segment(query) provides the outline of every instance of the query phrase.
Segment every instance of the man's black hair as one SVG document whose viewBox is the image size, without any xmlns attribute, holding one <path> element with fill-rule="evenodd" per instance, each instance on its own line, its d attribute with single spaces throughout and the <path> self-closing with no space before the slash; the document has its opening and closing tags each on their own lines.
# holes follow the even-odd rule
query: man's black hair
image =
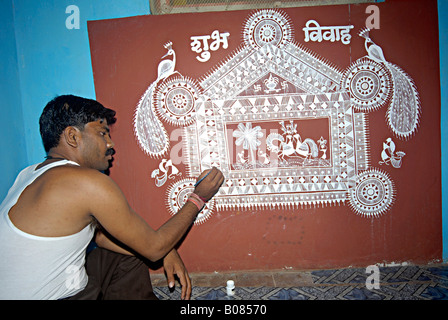
<svg viewBox="0 0 448 320">
<path fill-rule="evenodd" d="M 59 144 L 60 137 L 65 128 L 72 126 L 77 128 L 83 130 L 85 125 L 90 122 L 102 119 L 106 119 L 108 126 L 116 122 L 115 111 L 111 109 L 106 108 L 100 103 L 95 100 L 80 97 L 72 95 L 61 95 L 48 102 L 43 111 L 39 119 L 40 131 L 44 147 L 46 152 Z"/>
</svg>

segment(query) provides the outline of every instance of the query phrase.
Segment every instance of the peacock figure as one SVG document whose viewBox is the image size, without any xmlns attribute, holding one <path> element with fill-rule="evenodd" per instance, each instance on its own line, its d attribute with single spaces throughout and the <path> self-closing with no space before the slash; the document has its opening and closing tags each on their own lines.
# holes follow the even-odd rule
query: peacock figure
<svg viewBox="0 0 448 320">
<path fill-rule="evenodd" d="M 355 108 L 360 111 L 367 112 L 388 105 L 387 116 L 387 121 L 389 126 L 396 136 L 401 139 L 409 139 L 416 131 L 419 123 L 419 119 L 421 110 L 420 101 L 417 89 L 411 77 L 398 66 L 386 60 L 384 53 L 381 47 L 374 42 L 370 36 L 370 29 L 366 28 L 359 32 L 359 36 L 365 39 L 366 56 L 355 61 L 347 70 L 344 75 L 342 85 L 350 91 Z"/>
<path fill-rule="evenodd" d="M 159 82 L 163 81 L 173 74 L 178 72 L 174 70 L 176 61 L 175 57 L 175 53 L 172 47 L 172 42 L 168 42 L 163 46 L 168 51 L 161 59 L 168 56 L 173 56 L 173 59 L 166 59 L 161 61 L 158 66 L 158 74 L 157 78 L 148 88 L 139 101 L 134 117 L 134 130 L 138 143 L 145 153 L 153 157 L 159 157 L 163 155 L 168 151 L 169 145 L 169 141 L 168 134 L 162 123 L 154 111 L 154 92 Z"/>
</svg>

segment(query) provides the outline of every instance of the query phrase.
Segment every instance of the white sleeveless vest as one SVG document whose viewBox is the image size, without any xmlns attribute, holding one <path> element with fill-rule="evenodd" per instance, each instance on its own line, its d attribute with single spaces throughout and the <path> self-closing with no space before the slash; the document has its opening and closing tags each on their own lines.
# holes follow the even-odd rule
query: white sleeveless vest
<svg viewBox="0 0 448 320">
<path fill-rule="evenodd" d="M 73 235 L 58 237 L 44 237 L 32 235 L 24 232 L 15 227 L 9 217 L 9 211 L 16 203 L 24 189 L 47 170 L 57 166 L 69 164 L 79 165 L 74 162 L 66 160 L 54 162 L 36 170 L 37 164 L 26 168 L 19 174 L 0 207 L 0 299 L 14 300 L 23 299 L 31 300 L 42 299 L 62 299 L 73 295 L 84 289 L 88 280 L 84 265 L 86 248 L 94 236 L 94 229 L 90 224 L 79 232 Z"/>
</svg>

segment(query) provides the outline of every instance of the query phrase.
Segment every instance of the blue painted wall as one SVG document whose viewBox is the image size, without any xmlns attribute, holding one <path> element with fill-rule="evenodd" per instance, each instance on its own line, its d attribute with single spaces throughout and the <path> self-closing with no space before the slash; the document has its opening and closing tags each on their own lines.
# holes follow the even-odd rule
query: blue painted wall
<svg viewBox="0 0 448 320">
<path fill-rule="evenodd" d="M 0 109 L 1 111 L 0 122 L 0 200 L 4 197 L 18 172 L 28 163 L 22 109 L 19 72 L 18 67 L 13 6 L 11 1 L 2 1 L 0 5 L 0 20 L 2 23 L 0 30 L 0 57 L 1 61 L 0 66 Z"/>
<path fill-rule="evenodd" d="M 1 43 L 0 56 L 1 61 L 0 68 L 0 106 L 2 113 L 0 120 L 0 199 L 4 198 L 17 173 L 27 165 L 41 161 L 45 155 L 40 137 L 37 119 L 46 103 L 58 94 L 71 93 L 95 99 L 95 94 L 86 21 L 150 14 L 149 0 L 47 0 L 43 1 L 27 0 L 1 0 L 0 5 L 0 16 L 1 20 L 0 39 Z M 80 29 L 66 29 L 66 20 L 70 15 L 65 12 L 68 5 L 75 5 L 79 8 L 80 18 Z"/>
<path fill-rule="evenodd" d="M 17 45 L 17 52 L 19 67 L 21 94 L 24 118 L 25 135 L 28 160 L 32 163 L 42 160 L 44 154 L 39 134 L 37 121 L 43 106 L 56 95 L 67 93 L 71 93 L 91 98 L 95 98 L 87 28 L 87 20 L 95 20 L 149 14 L 149 0 L 134 0 L 130 1 L 120 0 L 48 0 L 44 1 L 26 0 L 13 0 L 14 8 L 14 22 Z M 66 29 L 66 20 L 70 15 L 65 12 L 68 5 L 75 5 L 79 8 L 80 18 L 80 29 Z"/>
<path fill-rule="evenodd" d="M 149 0 L 47 0 L 43 1 L 27 0 L 1 0 L 0 5 L 0 14 L 2 26 L 0 30 L 1 49 L 0 54 L 0 81 L 0 107 L 3 112 L 0 118 L 0 199 L 4 198 L 17 173 L 27 165 L 42 161 L 45 154 L 40 137 L 37 119 L 46 103 L 57 95 L 71 93 L 91 98 L 95 97 L 87 28 L 87 21 L 150 14 Z M 79 8 L 80 18 L 80 29 L 66 29 L 66 20 L 70 15 L 65 12 L 68 5 L 75 5 Z"/>
<path fill-rule="evenodd" d="M 1 49 L 0 54 L 0 97 L 0 107 L 2 111 L 0 120 L 0 201 L 2 200 L 18 172 L 27 165 L 41 161 L 45 155 L 39 133 L 37 120 L 45 104 L 57 94 L 72 93 L 91 98 L 95 97 L 87 29 L 87 21 L 150 14 L 149 0 L 47 0 L 43 1 L 27 0 L 1 0 L 0 5 L 0 17 L 2 25 L 0 32 Z M 439 12 L 442 104 L 441 108 L 442 150 L 442 198 L 448 198 L 448 174 L 446 169 L 448 165 L 448 127 L 443 125 L 448 121 L 447 61 L 448 47 L 448 0 L 438 0 Z M 79 8 L 80 18 L 80 29 L 67 29 L 65 23 L 70 14 L 65 13 L 68 5 L 75 5 Z M 448 200 L 443 200 L 443 222 L 444 260 L 448 259 Z"/>
</svg>

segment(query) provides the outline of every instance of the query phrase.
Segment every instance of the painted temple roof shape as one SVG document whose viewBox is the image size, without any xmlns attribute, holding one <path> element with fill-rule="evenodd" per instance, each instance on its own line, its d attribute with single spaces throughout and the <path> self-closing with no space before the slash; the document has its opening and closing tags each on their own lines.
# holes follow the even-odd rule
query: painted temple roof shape
<svg viewBox="0 0 448 320">
<path fill-rule="evenodd" d="M 138 143 L 145 153 L 154 158 L 166 156 L 169 149 L 169 140 L 163 122 L 182 128 L 186 171 L 187 178 L 176 181 L 167 188 L 167 205 L 173 215 L 180 209 L 194 188 L 195 179 L 203 170 L 216 166 L 222 171 L 226 179 L 219 192 L 200 213 L 195 223 L 204 223 L 215 210 L 236 209 L 291 208 L 348 203 L 355 213 L 365 216 L 379 216 L 390 209 L 395 199 L 395 186 L 387 173 L 370 165 L 368 133 L 368 112 L 388 106 L 387 122 L 395 136 L 401 139 L 409 139 L 417 129 L 420 110 L 418 94 L 411 78 L 397 66 L 386 61 L 381 48 L 371 40 L 367 28 L 359 34 L 366 39 L 367 56 L 358 59 L 344 71 L 294 41 L 289 17 L 281 10 L 258 10 L 250 15 L 243 26 L 243 45 L 202 79 L 197 81 L 176 73 L 175 66 L 168 61 L 164 69 L 160 65 L 158 78 L 148 88 L 136 109 L 134 127 Z M 164 158 L 160 167 L 152 173 L 158 187 L 164 186 L 168 176 L 179 171 Z M 173 50 L 171 44 L 166 44 L 167 51 Z"/>
<path fill-rule="evenodd" d="M 264 81 L 271 73 L 287 82 L 289 86 L 280 91 L 267 93 L 282 94 L 298 93 L 319 94 L 341 91 L 340 85 L 343 72 L 325 61 L 298 44 L 288 43 L 281 48 L 269 43 L 259 48 L 244 48 L 238 51 L 235 55 L 200 82 L 205 94 L 211 99 L 224 99 L 235 98 L 239 96 L 247 96 L 266 95 L 265 90 L 255 94 L 253 87 L 260 80 Z M 291 91 L 290 85 L 298 91 Z"/>
</svg>

